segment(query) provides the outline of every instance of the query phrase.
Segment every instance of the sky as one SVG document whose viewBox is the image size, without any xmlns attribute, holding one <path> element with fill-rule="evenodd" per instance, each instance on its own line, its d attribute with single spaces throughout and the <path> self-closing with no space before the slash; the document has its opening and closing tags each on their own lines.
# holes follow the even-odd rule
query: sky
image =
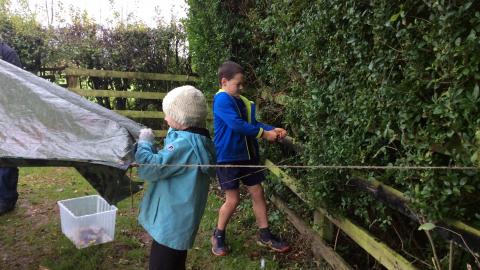
<svg viewBox="0 0 480 270">
<path fill-rule="evenodd" d="M 56 13 L 68 23 L 69 21 L 71 8 L 81 11 L 87 11 L 90 17 L 94 19 L 97 23 L 108 26 L 110 21 L 114 20 L 116 14 L 118 20 L 127 21 L 129 13 L 134 14 L 136 20 L 140 20 L 149 26 L 153 27 L 157 25 L 158 21 L 170 22 L 172 18 L 177 19 L 185 18 L 187 5 L 184 0 L 27 0 L 30 10 L 37 13 L 37 20 L 41 23 L 46 26 L 50 24 L 56 26 L 63 23 L 55 17 L 51 23 L 51 8 L 53 3 L 54 14 Z M 20 7 L 19 0 L 10 0 L 14 8 Z M 48 16 L 46 11 L 48 6 Z M 59 5 L 63 6 L 61 9 Z"/>
</svg>

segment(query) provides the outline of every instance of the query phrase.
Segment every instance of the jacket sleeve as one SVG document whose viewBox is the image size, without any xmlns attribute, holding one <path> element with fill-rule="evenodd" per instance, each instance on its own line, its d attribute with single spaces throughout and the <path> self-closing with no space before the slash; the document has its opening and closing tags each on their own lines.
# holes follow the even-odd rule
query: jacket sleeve
<svg viewBox="0 0 480 270">
<path fill-rule="evenodd" d="M 184 172 L 184 171 L 189 168 L 180 166 L 164 166 L 167 165 L 183 165 L 178 163 L 179 160 L 189 160 L 184 156 L 188 154 L 185 144 L 186 142 L 181 142 L 182 138 L 167 145 L 157 153 L 154 153 L 153 145 L 150 143 L 141 141 L 138 143 L 137 150 L 135 154 L 135 160 L 140 165 L 138 169 L 138 174 L 140 178 L 146 181 L 152 182 L 173 177 Z"/>
<path fill-rule="evenodd" d="M 250 124 L 246 121 L 241 118 L 236 110 L 236 104 L 227 96 L 220 94 L 215 98 L 213 112 L 214 110 L 214 116 L 219 118 L 225 122 L 228 126 L 230 128 L 236 132 L 246 136 L 255 136 L 260 137 L 263 132 L 263 128 L 255 125 Z"/>
<path fill-rule="evenodd" d="M 274 127 L 267 124 L 261 123 L 262 122 L 257 122 L 257 127 L 262 128 L 266 131 L 269 131 L 274 129 Z"/>
</svg>

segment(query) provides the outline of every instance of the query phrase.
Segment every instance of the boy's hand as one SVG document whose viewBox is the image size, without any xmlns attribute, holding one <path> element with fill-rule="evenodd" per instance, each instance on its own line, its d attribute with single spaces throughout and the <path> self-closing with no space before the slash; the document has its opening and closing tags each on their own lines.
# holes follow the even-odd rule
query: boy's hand
<svg viewBox="0 0 480 270">
<path fill-rule="evenodd" d="M 152 143 L 154 141 L 154 137 L 155 137 L 153 133 L 152 129 L 148 128 L 144 128 L 140 130 L 139 139 L 139 141 L 146 141 Z"/>
<path fill-rule="evenodd" d="M 273 130 L 269 131 L 264 131 L 262 135 L 262 138 L 266 139 L 268 141 L 272 141 L 272 142 L 277 140 L 278 136 L 277 132 L 276 132 Z"/>
<path fill-rule="evenodd" d="M 286 137 L 287 135 L 287 131 L 285 129 L 281 128 L 275 128 L 274 130 L 277 134 L 279 139 L 282 139 Z"/>
</svg>

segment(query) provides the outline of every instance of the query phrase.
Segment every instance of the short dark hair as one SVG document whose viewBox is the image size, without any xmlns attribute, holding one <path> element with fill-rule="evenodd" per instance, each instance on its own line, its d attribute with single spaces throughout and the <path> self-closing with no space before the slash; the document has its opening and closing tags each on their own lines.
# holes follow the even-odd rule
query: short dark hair
<svg viewBox="0 0 480 270">
<path fill-rule="evenodd" d="M 244 70 L 242 66 L 235 62 L 231 61 L 226 61 L 219 67 L 218 72 L 218 80 L 221 85 L 221 82 L 222 78 L 227 78 L 225 79 L 230 80 L 237 74 L 244 74 Z"/>
</svg>

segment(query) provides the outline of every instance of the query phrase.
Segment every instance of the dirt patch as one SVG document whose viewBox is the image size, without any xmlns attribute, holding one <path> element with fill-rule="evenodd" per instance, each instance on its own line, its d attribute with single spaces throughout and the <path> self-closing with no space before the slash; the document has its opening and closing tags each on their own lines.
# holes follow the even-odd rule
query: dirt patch
<svg viewBox="0 0 480 270">
<path fill-rule="evenodd" d="M 42 256 L 38 256 L 38 250 L 30 243 L 30 239 L 40 232 L 46 225 L 50 223 L 57 213 L 56 209 L 47 201 L 43 201 L 38 204 L 32 204 L 27 200 L 20 197 L 18 202 L 14 211 L 1 218 L 7 218 L 7 223 L 0 227 L 0 231 L 6 232 L 3 236 L 0 236 L 0 265 L 0 269 L 31 269 L 37 266 Z M 32 254 L 35 253 L 35 258 L 26 254 Z M 7 246 L 2 242 L 8 242 Z"/>
<path fill-rule="evenodd" d="M 33 229 L 38 229 L 46 225 L 51 222 L 52 218 L 58 217 L 59 213 L 58 208 L 50 203 L 52 202 L 44 201 L 39 204 L 32 204 L 26 200 L 20 200 L 18 207 L 23 213 L 23 217 L 30 221 L 34 225 Z"/>
</svg>

